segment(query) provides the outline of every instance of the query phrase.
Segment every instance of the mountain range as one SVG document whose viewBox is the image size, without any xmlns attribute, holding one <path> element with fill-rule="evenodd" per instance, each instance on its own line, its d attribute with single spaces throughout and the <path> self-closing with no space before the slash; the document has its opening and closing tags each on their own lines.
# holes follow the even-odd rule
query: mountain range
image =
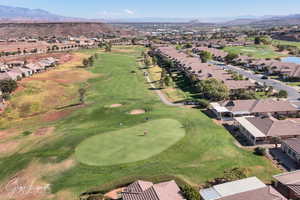
<svg viewBox="0 0 300 200">
<path fill-rule="evenodd" d="M 226 25 L 230 26 L 239 25 L 300 25 L 300 14 L 297 14 L 285 16 L 264 16 L 260 17 L 248 15 L 249 16 L 232 17 L 220 18 L 222 17 L 214 18 L 205 18 L 199 19 L 193 18 L 154 18 L 150 17 L 146 18 L 119 19 L 89 19 L 81 18 L 67 17 L 51 13 L 45 10 L 39 9 L 33 9 L 17 7 L 5 6 L 0 6 L 0 22 L 88 22 L 104 22 L 113 23 L 120 22 L 125 23 L 140 22 L 161 22 L 186 23 L 196 20 L 203 23 L 213 23 L 217 25 Z"/>
<path fill-rule="evenodd" d="M 5 21 L 9 22 L 14 21 L 42 21 L 51 21 L 55 22 L 72 21 L 86 21 L 86 19 L 67 17 L 54 14 L 53 14 L 45 10 L 39 9 L 33 9 L 17 7 L 5 6 L 1 6 L 0 4 L 0 20 L 5 22 Z"/>
</svg>

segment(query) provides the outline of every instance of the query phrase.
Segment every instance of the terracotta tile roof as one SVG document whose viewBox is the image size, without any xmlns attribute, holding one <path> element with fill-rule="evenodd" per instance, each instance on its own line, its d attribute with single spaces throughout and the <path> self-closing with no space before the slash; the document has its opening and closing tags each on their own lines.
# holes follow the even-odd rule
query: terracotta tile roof
<svg viewBox="0 0 300 200">
<path fill-rule="evenodd" d="M 284 197 L 272 187 L 270 186 L 268 187 L 266 187 L 258 189 L 245 192 L 229 196 L 218 199 L 220 200 L 288 200 Z"/>
<path fill-rule="evenodd" d="M 264 134 L 269 137 L 274 137 L 279 136 L 277 137 L 288 136 L 295 136 L 300 135 L 300 123 L 295 122 L 291 120 L 277 120 L 273 118 L 252 117 L 251 117 L 245 118 Z"/>
<path fill-rule="evenodd" d="M 300 138 L 290 138 L 292 139 L 284 140 L 283 142 L 296 152 L 300 154 Z"/>
<path fill-rule="evenodd" d="M 184 200 L 184 199 L 180 193 L 180 190 L 175 181 L 163 182 L 164 183 L 154 184 L 150 182 L 138 181 L 137 181 L 127 187 L 122 194 L 122 199 L 125 200 Z"/>
<path fill-rule="evenodd" d="M 197 75 L 198 79 L 200 80 L 204 80 L 210 78 L 214 78 L 219 80 L 223 82 L 228 88 L 232 90 L 241 89 L 247 89 L 251 87 L 255 87 L 255 84 L 248 80 L 234 80 L 232 79 L 232 75 L 217 66 L 205 63 L 202 63 L 199 58 L 192 57 L 188 57 L 188 55 L 180 52 L 175 49 L 176 48 L 170 47 L 159 47 L 157 50 L 162 54 L 180 63 L 186 69 L 184 70 L 189 72 L 189 73 Z M 210 51 L 210 52 L 220 56 L 225 54 L 225 56 L 228 54 L 218 49 L 203 47 L 199 48 L 195 49 L 201 50 L 205 50 Z"/>
<path fill-rule="evenodd" d="M 220 102 L 219 104 L 224 107 L 233 112 L 246 111 L 250 113 L 263 113 L 282 112 L 290 111 L 291 112 L 298 111 L 298 109 L 288 101 L 281 100 L 265 99 L 261 99 L 259 100 L 239 100 L 231 101 L 231 100 Z"/>
</svg>

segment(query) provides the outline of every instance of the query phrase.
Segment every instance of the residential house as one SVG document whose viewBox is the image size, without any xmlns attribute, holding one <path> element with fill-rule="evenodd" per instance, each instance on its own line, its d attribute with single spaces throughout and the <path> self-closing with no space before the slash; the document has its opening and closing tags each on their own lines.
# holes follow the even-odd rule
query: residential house
<svg viewBox="0 0 300 200">
<path fill-rule="evenodd" d="M 178 186 L 175 181 L 163 182 L 164 183 L 153 184 L 152 182 L 140 181 L 140 180 L 133 183 L 126 188 L 124 190 L 121 195 L 123 200 L 184 200 L 183 195 L 182 197 L 180 189 Z"/>
<path fill-rule="evenodd" d="M 288 199 L 299 200 L 300 200 L 300 170 L 296 171 L 280 174 L 273 177 L 275 180 L 275 181 L 274 185 L 277 190 Z"/>
<path fill-rule="evenodd" d="M 0 72 L 0 81 L 3 80 L 9 80 L 12 78 L 5 72 Z"/>
<path fill-rule="evenodd" d="M 24 66 L 25 62 L 23 61 L 9 61 L 11 62 L 7 62 L 6 64 L 9 68 L 16 67 L 20 67 Z"/>
<path fill-rule="evenodd" d="M 274 137 L 279 138 L 283 140 L 291 138 L 300 137 L 300 122 L 292 120 L 278 120 L 272 117 L 254 117 L 236 117 L 234 125 L 238 128 L 240 133 L 248 140 L 251 145 L 270 144 L 274 143 Z"/>
<path fill-rule="evenodd" d="M 22 78 L 22 72 L 18 70 L 16 69 L 18 68 L 11 68 L 11 69 L 5 72 L 10 78 L 11 79 L 17 81 L 17 80 L 21 80 Z"/>
<path fill-rule="evenodd" d="M 254 90 L 256 87 L 255 83 L 248 80 L 234 80 L 231 74 L 219 67 L 211 64 L 206 63 L 202 63 L 199 58 L 195 57 L 190 57 L 186 54 L 178 51 L 174 48 L 170 47 L 158 47 L 155 53 L 168 59 L 173 63 L 174 67 L 185 73 L 187 77 L 196 79 L 200 81 L 210 78 L 214 78 L 224 83 L 228 88 L 232 94 L 238 93 L 242 90 Z M 218 53 L 220 50 L 209 48 L 207 49 L 215 51 Z M 203 47 L 202 50 L 207 48 Z"/>
<path fill-rule="evenodd" d="M 284 153 L 285 153 L 300 166 L 300 138 L 293 138 L 289 139 L 282 141 L 281 148 Z"/>
<path fill-rule="evenodd" d="M 32 75 L 33 75 L 33 70 L 30 69 L 25 67 L 19 67 L 21 68 L 17 68 L 22 72 L 22 76 L 24 77 L 28 77 Z"/>
<path fill-rule="evenodd" d="M 285 200 L 287 199 L 283 196 L 272 187 L 266 185 L 256 177 L 248 178 L 231 182 L 226 183 L 214 186 L 210 188 L 200 190 L 200 194 L 203 200 Z"/>
<path fill-rule="evenodd" d="M 27 68 L 31 70 L 32 70 L 33 73 L 37 73 L 42 71 L 42 70 L 39 65 L 38 65 L 34 63 L 30 63 L 26 65 L 25 64 L 25 68 Z"/>
<path fill-rule="evenodd" d="M 269 98 L 270 99 L 248 100 L 228 100 L 220 102 L 211 103 L 211 111 L 216 115 L 218 119 L 225 119 L 229 120 L 234 118 L 233 117 L 247 116 L 256 115 L 256 116 L 261 115 L 266 115 L 270 114 L 275 115 L 283 115 L 288 116 L 295 113 L 300 112 L 299 108 L 294 105 L 288 101 L 284 100 L 276 100 Z"/>
</svg>

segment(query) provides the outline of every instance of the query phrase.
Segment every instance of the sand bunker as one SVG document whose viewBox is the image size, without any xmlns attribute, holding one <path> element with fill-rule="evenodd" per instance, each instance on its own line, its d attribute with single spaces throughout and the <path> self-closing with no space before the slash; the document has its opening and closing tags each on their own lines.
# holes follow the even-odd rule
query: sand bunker
<svg viewBox="0 0 300 200">
<path fill-rule="evenodd" d="M 114 108 L 121 107 L 123 105 L 121 104 L 113 104 L 109 106 L 111 107 L 109 108 Z"/>
<path fill-rule="evenodd" d="M 144 114 L 146 111 L 142 109 L 137 109 L 130 111 L 129 115 L 130 114 L 133 115 L 137 115 Z"/>
</svg>

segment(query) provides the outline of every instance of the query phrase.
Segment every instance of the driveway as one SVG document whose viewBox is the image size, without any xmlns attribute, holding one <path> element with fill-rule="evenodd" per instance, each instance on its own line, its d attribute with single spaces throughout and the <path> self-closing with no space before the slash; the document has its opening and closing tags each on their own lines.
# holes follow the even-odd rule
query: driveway
<svg viewBox="0 0 300 200">
<path fill-rule="evenodd" d="M 291 100 L 297 101 L 300 97 L 300 94 L 298 90 L 279 81 L 272 79 L 262 79 L 256 74 L 250 71 L 247 71 L 238 67 L 230 65 L 225 65 L 224 63 L 214 62 L 216 61 L 211 61 L 211 63 L 228 70 L 232 70 L 237 72 L 248 78 L 253 80 L 262 84 L 266 84 L 267 86 L 271 86 L 276 90 L 283 90 L 287 91 L 288 95 L 288 99 Z"/>
</svg>

